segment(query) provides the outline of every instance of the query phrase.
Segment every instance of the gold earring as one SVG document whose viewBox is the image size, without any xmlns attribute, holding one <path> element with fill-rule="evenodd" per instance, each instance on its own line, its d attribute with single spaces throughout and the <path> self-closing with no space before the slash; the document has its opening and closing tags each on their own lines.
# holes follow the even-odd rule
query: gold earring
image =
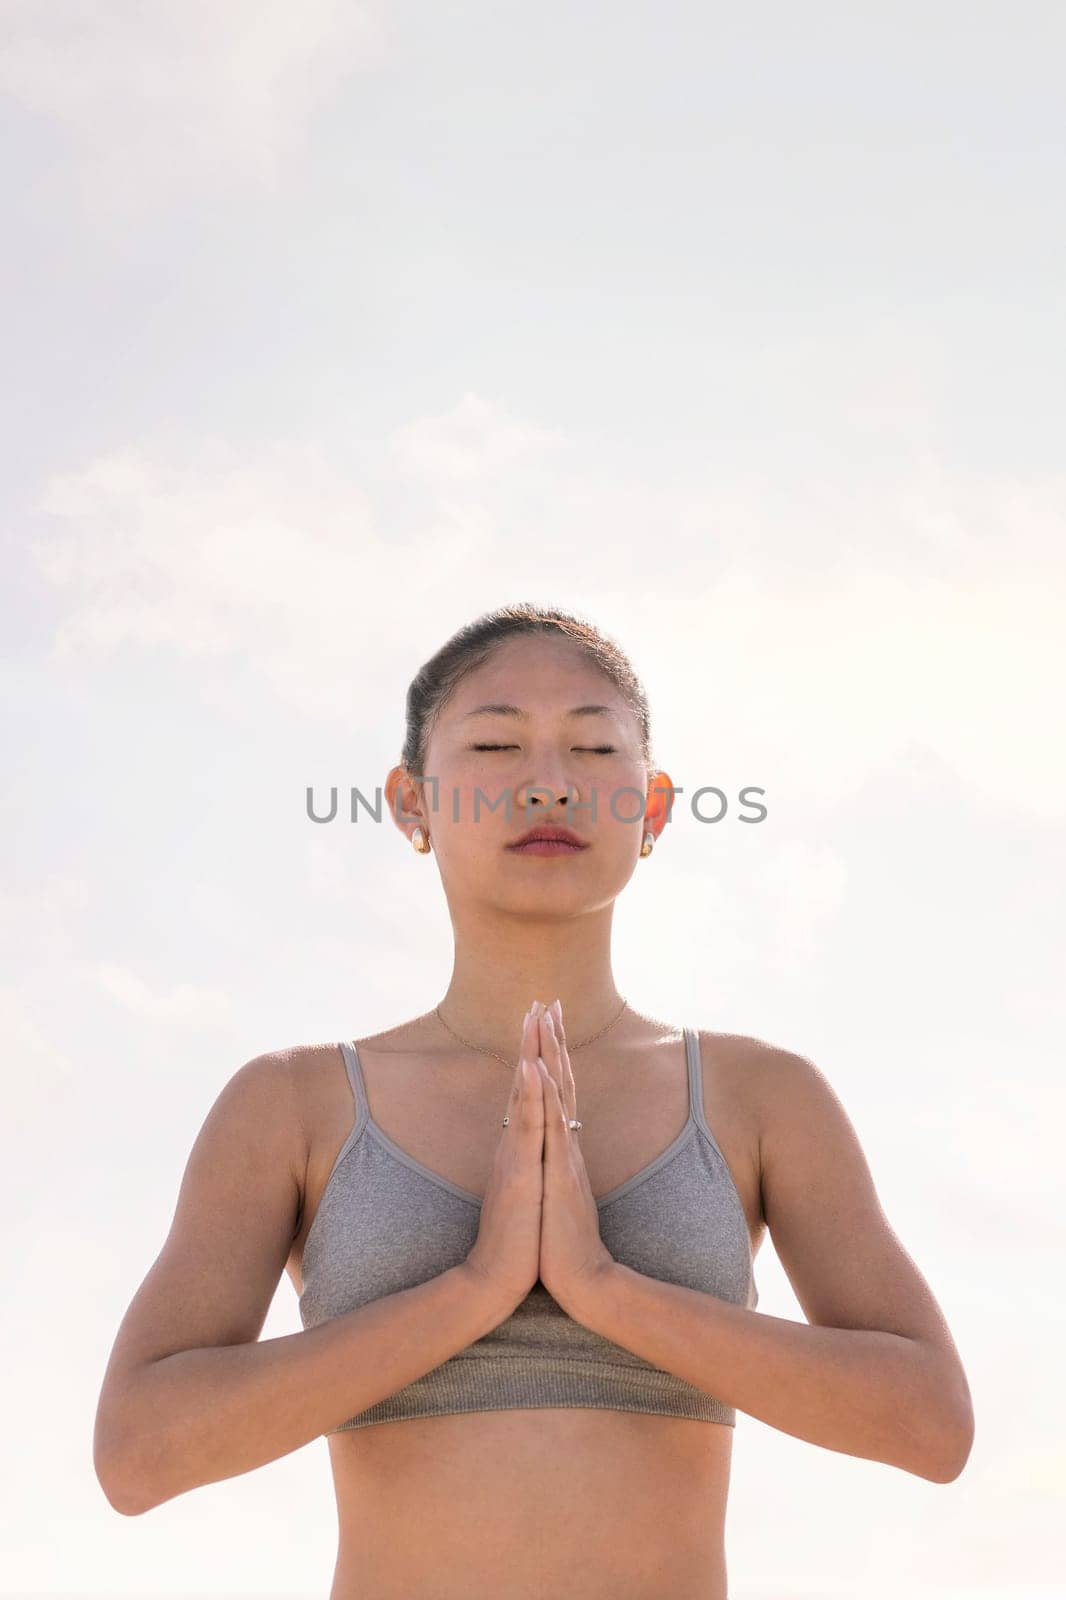
<svg viewBox="0 0 1066 1600">
<path fill-rule="evenodd" d="M 640 857 L 648 857 L 652 852 L 655 841 L 654 834 L 649 830 L 644 833 L 643 840 L 640 852 Z"/>
<path fill-rule="evenodd" d="M 424 854 L 429 852 L 431 847 L 428 836 L 425 830 L 419 824 L 413 831 L 411 837 L 411 841 L 416 852 Z"/>
</svg>

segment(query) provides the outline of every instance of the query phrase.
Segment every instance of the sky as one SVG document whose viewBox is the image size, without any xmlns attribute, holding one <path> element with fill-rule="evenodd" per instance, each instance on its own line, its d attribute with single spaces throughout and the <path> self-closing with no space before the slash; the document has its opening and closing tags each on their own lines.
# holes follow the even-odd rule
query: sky
<svg viewBox="0 0 1066 1600">
<path fill-rule="evenodd" d="M 649 692 L 658 758 L 684 790 L 721 787 L 729 810 L 712 825 L 684 805 L 617 905 L 614 954 L 619 992 L 680 1025 L 752 1034 L 808 1056 L 828 1075 L 859 1133 L 888 1216 L 943 1307 L 972 1385 L 977 1435 L 964 1475 L 947 1486 L 813 1446 L 738 1415 L 728 1527 L 731 1599 L 1042 1600 L 1065 1593 L 1054 1535 L 1065 1510 L 1062 1247 L 1064 759 L 1062 731 L 1066 388 L 1063 11 L 1053 4 L 697 5 L 414 3 L 35 4 L 6 0 L 0 70 L 0 167 L 4 197 L 3 738 L 0 1019 L 9 1127 L 2 1198 L 14 1245 L 0 1291 L 6 1350 L 2 1596 L 315 1596 L 329 1592 L 337 1529 L 325 1442 L 128 1519 L 111 1510 L 93 1474 L 90 1443 L 99 1387 L 120 1319 L 166 1236 L 188 1150 L 216 1094 L 240 1064 L 267 1050 L 369 1034 L 436 1005 L 451 975 L 451 930 L 438 878 L 392 828 L 308 821 L 306 790 L 379 786 L 400 754 L 406 684 L 452 631 L 495 605 L 531 599 L 586 614 L 629 652 Z M 768 1237 L 755 1263 L 762 1312 L 803 1320 Z M 262 1337 L 299 1332 L 296 1294 L 282 1277 Z M 745 785 L 764 789 L 765 822 L 737 825 Z"/>
</svg>

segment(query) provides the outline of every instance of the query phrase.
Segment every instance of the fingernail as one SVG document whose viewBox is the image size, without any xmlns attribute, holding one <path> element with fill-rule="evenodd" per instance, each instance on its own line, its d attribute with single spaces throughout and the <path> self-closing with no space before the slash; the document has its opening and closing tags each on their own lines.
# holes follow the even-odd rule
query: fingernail
<svg viewBox="0 0 1066 1600">
<path fill-rule="evenodd" d="M 553 1002 L 550 1008 L 555 1014 L 557 1020 L 561 1021 L 561 1003 L 558 997 Z"/>
</svg>

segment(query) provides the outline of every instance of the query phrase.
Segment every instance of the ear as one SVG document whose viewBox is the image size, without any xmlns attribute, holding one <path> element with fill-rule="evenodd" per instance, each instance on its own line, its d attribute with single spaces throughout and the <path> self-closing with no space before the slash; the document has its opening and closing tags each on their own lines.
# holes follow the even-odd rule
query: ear
<svg viewBox="0 0 1066 1600">
<path fill-rule="evenodd" d="M 429 833 L 429 820 L 425 810 L 422 789 L 401 764 L 393 767 L 388 774 L 384 788 L 385 795 L 393 822 L 409 841 L 414 826 L 420 824 Z"/>
<path fill-rule="evenodd" d="M 664 769 L 657 769 L 648 775 L 648 793 L 641 832 L 652 831 L 656 841 L 670 819 L 676 794 L 671 777 Z"/>
</svg>

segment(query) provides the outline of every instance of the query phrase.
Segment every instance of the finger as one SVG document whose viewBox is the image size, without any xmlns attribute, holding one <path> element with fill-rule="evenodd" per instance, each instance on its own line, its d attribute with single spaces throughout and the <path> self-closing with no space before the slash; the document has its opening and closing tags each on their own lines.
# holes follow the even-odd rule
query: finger
<svg viewBox="0 0 1066 1600">
<path fill-rule="evenodd" d="M 550 1070 L 549 1056 L 553 1053 L 553 1043 L 547 1020 L 547 1010 L 539 1000 L 534 1002 L 533 1010 L 533 1024 L 535 1031 L 535 1055 L 541 1059 Z"/>
<path fill-rule="evenodd" d="M 541 1017 L 541 1038 L 542 1046 L 541 1053 L 550 1074 L 565 1102 L 565 1087 L 559 1040 L 555 1031 L 554 1018 L 550 1010 L 546 1010 Z"/>
<path fill-rule="evenodd" d="M 538 1058 L 537 1065 L 543 1084 L 544 1130 L 544 1159 L 553 1165 L 565 1155 L 568 1136 L 564 1109 L 557 1085 L 551 1075 L 543 1058 Z"/>
<path fill-rule="evenodd" d="M 523 1071 L 523 1060 L 531 1053 L 528 1047 L 529 1041 L 531 1012 L 527 1011 L 523 1023 L 517 1062 L 511 1090 L 511 1100 L 516 1101 L 520 1099 L 526 1086 Z"/>
<path fill-rule="evenodd" d="M 524 1135 L 542 1144 L 544 1128 L 544 1092 L 539 1069 L 534 1058 L 525 1058 L 523 1063 L 525 1069 L 520 1104 L 519 1125 Z"/>
<path fill-rule="evenodd" d="M 551 1023 L 556 1050 L 557 1070 L 555 1074 L 568 1118 L 577 1118 L 577 1105 L 576 1084 L 574 1080 L 561 1017 L 561 1002 L 557 1012 L 550 1009 L 547 1013 Z"/>
</svg>

